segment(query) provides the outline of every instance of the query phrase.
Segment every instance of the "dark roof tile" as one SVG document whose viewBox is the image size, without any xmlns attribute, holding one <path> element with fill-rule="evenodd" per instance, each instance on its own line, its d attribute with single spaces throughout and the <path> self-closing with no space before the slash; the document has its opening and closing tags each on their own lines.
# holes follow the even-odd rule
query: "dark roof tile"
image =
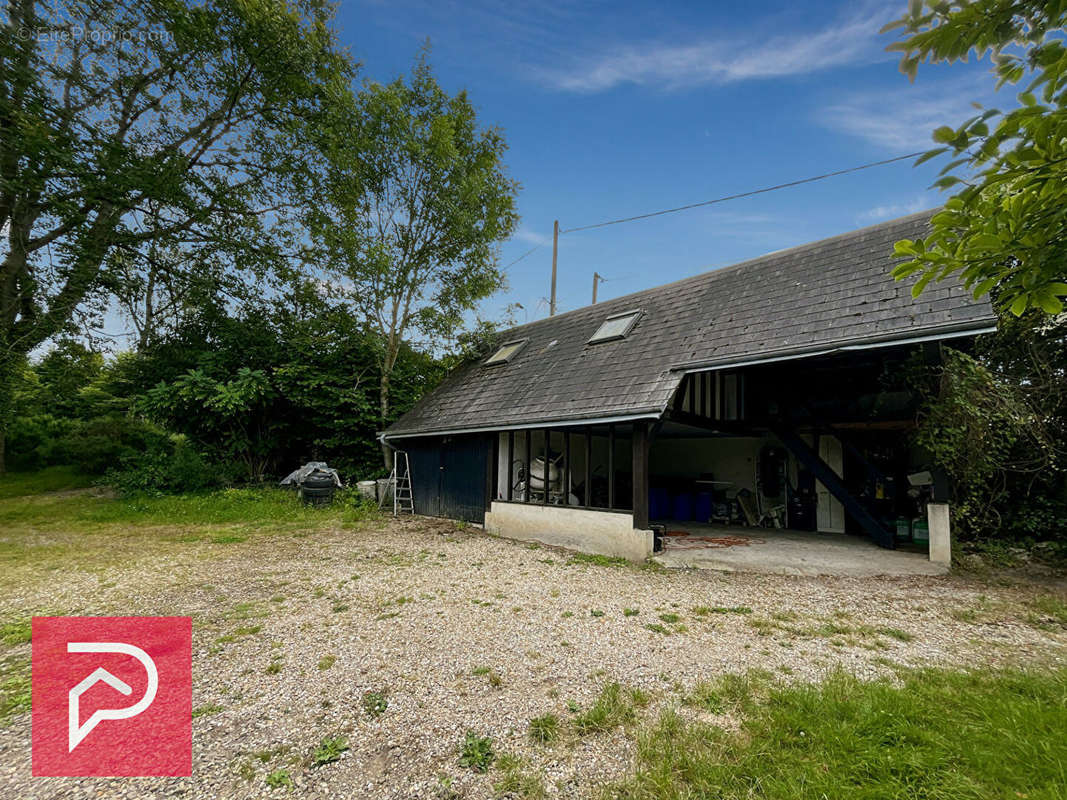
<svg viewBox="0 0 1067 800">
<path fill-rule="evenodd" d="M 815 350 L 878 337 L 936 333 L 939 326 L 985 327 L 995 319 L 987 301 L 976 301 L 953 279 L 932 285 L 916 300 L 910 296 L 910 282 L 896 283 L 890 275 L 893 242 L 927 234 L 929 211 L 773 254 L 521 326 L 502 334 L 500 341 L 529 337 L 530 343 L 505 366 L 467 365 L 457 370 L 387 431 L 388 436 L 543 423 L 662 412 L 677 388 L 683 373 L 672 368 L 703 362 L 739 361 L 795 349 Z M 645 312 L 626 339 L 592 345 L 585 344 L 607 315 L 636 308 Z"/>
</svg>

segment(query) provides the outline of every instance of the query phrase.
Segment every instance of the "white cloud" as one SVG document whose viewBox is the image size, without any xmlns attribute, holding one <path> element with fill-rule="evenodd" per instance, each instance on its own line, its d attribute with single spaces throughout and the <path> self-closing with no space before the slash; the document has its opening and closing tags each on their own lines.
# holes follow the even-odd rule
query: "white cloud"
<svg viewBox="0 0 1067 800">
<path fill-rule="evenodd" d="M 934 129 L 943 125 L 955 126 L 979 112 L 972 101 L 989 101 L 989 77 L 984 75 L 934 84 L 909 84 L 900 89 L 852 95 L 819 111 L 818 119 L 825 127 L 860 138 L 891 151 L 922 150 L 936 146 L 931 137 Z"/>
<path fill-rule="evenodd" d="M 538 71 L 542 81 L 553 88 L 575 92 L 597 92 L 627 83 L 673 89 L 806 74 L 848 64 L 872 61 L 887 57 L 877 39 L 877 32 L 889 17 L 881 3 L 873 7 L 868 2 L 851 16 L 815 33 L 797 32 L 789 35 L 733 37 L 720 37 L 683 45 L 646 44 L 625 46 L 575 61 L 563 68 L 545 68 Z"/>
<path fill-rule="evenodd" d="M 725 211 L 713 211 L 708 213 L 707 218 L 708 222 L 730 225 L 763 224 L 777 221 L 775 217 L 769 214 L 763 213 L 744 213 Z"/>
<path fill-rule="evenodd" d="M 513 239 L 533 245 L 542 246 L 552 245 L 552 236 L 542 234 L 525 227 L 520 227 L 513 235 Z"/>
<path fill-rule="evenodd" d="M 858 214 L 856 218 L 858 223 L 873 223 L 878 221 L 900 217 L 936 207 L 939 203 L 938 198 L 923 194 L 907 201 L 893 203 L 881 205 L 868 209 Z"/>
</svg>

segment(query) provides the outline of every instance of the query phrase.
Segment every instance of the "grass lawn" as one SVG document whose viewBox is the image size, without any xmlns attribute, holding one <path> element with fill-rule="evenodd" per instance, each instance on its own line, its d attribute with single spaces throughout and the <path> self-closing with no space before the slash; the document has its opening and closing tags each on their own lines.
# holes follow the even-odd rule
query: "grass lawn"
<svg viewBox="0 0 1067 800">
<path fill-rule="evenodd" d="M 332 507 L 318 510 L 297 503 L 293 491 L 276 487 L 228 489 L 176 496 L 150 496 L 118 497 L 105 487 L 94 487 L 94 479 L 59 466 L 32 473 L 12 473 L 0 477 L 0 589 L 19 577 L 5 572 L 4 566 L 30 568 L 39 573 L 62 570 L 76 563 L 84 571 L 98 570 L 132 559 L 144 560 L 171 554 L 174 546 L 198 542 L 221 544 L 238 544 L 252 538 L 287 532 L 306 535 L 310 530 L 354 526 L 379 515 L 376 509 L 363 503 L 353 490 L 341 491 Z"/>
<path fill-rule="evenodd" d="M 1067 796 L 1067 668 L 1050 671 L 994 671 L 904 670 L 896 678 L 865 682 L 841 671 L 819 684 L 783 685 L 764 676 L 734 677 L 696 688 L 690 702 L 713 714 L 732 713 L 741 719 L 740 730 L 730 731 L 711 723 L 688 720 L 672 708 L 662 712 L 656 723 L 639 734 L 638 774 L 607 792 L 608 797 L 648 800 L 695 798 L 852 798 L 856 800 L 931 798 L 957 799 L 1000 798 L 1058 799 Z"/>
<path fill-rule="evenodd" d="M 305 525 L 353 522 L 367 518 L 373 511 L 358 501 L 358 497 L 352 490 L 343 490 L 333 506 L 325 510 L 309 508 L 293 502 L 294 494 L 291 490 L 275 487 L 228 489 L 176 496 L 152 496 L 116 497 L 106 489 L 98 492 L 82 491 L 93 485 L 93 478 L 78 474 L 65 467 L 56 467 L 33 473 L 13 473 L 0 477 L 0 524 L 32 523 L 36 527 L 68 527 L 75 524 L 97 528 L 124 524 L 141 526 L 164 525 L 290 524 Z"/>
<path fill-rule="evenodd" d="M 0 499 L 23 497 L 45 493 L 86 488 L 93 485 L 94 477 L 79 473 L 72 467 L 57 466 L 33 472 L 8 473 L 0 477 Z"/>
</svg>

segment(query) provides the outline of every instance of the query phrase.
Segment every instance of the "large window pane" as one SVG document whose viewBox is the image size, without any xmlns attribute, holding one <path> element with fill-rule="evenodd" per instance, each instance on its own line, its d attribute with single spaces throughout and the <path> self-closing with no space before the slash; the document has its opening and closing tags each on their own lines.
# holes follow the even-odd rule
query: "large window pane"
<svg viewBox="0 0 1067 800">
<path fill-rule="evenodd" d="M 547 433 L 543 430 L 538 429 L 531 431 L 531 448 L 529 466 L 529 493 L 528 502 L 541 503 L 545 501 L 546 483 L 545 456 L 545 437 Z"/>
<path fill-rule="evenodd" d="M 593 430 L 591 437 L 589 505 L 598 508 L 609 508 L 609 450 L 607 429 Z"/>
<path fill-rule="evenodd" d="M 570 465 L 570 486 L 568 500 L 570 505 L 586 506 L 590 505 L 588 496 L 587 475 L 587 459 L 586 455 L 587 441 L 584 432 L 571 432 L 570 437 L 570 450 L 571 456 Z"/>
<path fill-rule="evenodd" d="M 526 502 L 527 496 L 525 475 L 526 463 L 526 435 L 524 431 L 515 431 L 513 438 L 513 451 L 511 457 L 510 477 L 511 485 L 511 499 L 516 502 Z"/>
<path fill-rule="evenodd" d="M 565 471 L 564 435 L 562 431 L 548 431 L 549 457 L 548 488 L 548 503 L 560 505 L 565 503 L 564 491 Z"/>
</svg>

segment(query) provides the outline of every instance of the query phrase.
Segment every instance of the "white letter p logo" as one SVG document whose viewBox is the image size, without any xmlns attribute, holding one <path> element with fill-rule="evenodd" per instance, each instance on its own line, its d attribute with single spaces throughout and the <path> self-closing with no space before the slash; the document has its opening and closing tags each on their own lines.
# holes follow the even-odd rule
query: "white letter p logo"
<svg viewBox="0 0 1067 800">
<path fill-rule="evenodd" d="M 125 719 L 137 716 L 148 708 L 154 700 L 158 687 L 158 674 L 155 664 L 145 651 L 135 646 L 119 642 L 68 642 L 66 651 L 74 653 L 122 653 L 136 658 L 146 670 L 148 681 L 144 696 L 134 705 L 117 709 L 101 709 L 94 712 L 83 724 L 79 725 L 79 697 L 100 680 L 126 696 L 133 692 L 130 686 L 100 666 L 69 691 L 68 712 L 68 752 L 72 751 L 101 721 Z"/>
</svg>

